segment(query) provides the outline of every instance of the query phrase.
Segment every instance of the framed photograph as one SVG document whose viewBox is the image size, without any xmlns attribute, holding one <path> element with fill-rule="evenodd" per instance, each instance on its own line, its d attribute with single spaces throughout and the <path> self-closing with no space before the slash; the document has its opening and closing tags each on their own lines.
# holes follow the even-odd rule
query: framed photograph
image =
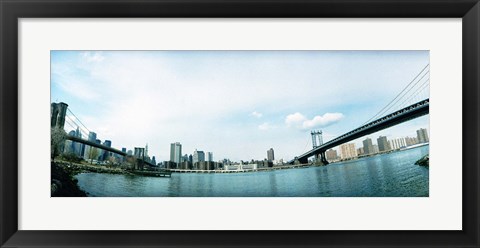
<svg viewBox="0 0 480 248">
<path fill-rule="evenodd" d="M 478 1 L 413 1 L 408 3 L 392 1 L 196 1 L 38 1 L 1 1 L 1 100 L 1 247 L 183 247 L 187 246 L 292 247 L 479 247 L 478 197 L 479 193 L 478 146 L 479 39 L 480 7 Z"/>
</svg>

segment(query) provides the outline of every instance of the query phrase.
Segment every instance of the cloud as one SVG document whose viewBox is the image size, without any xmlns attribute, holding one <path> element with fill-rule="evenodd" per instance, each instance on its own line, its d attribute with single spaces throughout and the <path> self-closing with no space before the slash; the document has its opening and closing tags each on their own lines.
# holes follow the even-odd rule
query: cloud
<svg viewBox="0 0 480 248">
<path fill-rule="evenodd" d="M 253 116 L 257 118 L 261 118 L 263 115 L 263 114 L 256 111 L 255 111 L 251 113 L 251 116 Z"/>
<path fill-rule="evenodd" d="M 267 122 L 264 123 L 258 126 L 258 129 L 265 131 L 268 130 L 273 129 L 275 126 L 272 125 Z"/>
<path fill-rule="evenodd" d="M 311 120 L 306 117 L 297 111 L 296 113 L 288 115 L 285 120 L 286 125 L 289 127 L 294 127 L 302 130 L 306 130 L 316 128 L 326 127 L 338 122 L 345 117 L 342 113 L 326 113 L 323 115 L 316 116 Z"/>
</svg>

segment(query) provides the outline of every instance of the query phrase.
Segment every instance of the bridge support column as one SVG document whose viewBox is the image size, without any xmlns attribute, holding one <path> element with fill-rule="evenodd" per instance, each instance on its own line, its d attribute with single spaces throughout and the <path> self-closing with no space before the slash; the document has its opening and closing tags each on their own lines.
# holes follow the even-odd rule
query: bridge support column
<svg viewBox="0 0 480 248">
<path fill-rule="evenodd" d="M 320 153 L 321 157 L 321 161 L 323 164 L 324 165 L 328 165 L 329 163 L 326 158 L 325 153 L 326 152 L 322 152 Z"/>
<path fill-rule="evenodd" d="M 315 165 L 321 166 L 326 165 L 328 164 L 328 160 L 327 162 L 325 155 L 325 152 L 321 152 L 317 154 L 315 154 Z"/>
</svg>

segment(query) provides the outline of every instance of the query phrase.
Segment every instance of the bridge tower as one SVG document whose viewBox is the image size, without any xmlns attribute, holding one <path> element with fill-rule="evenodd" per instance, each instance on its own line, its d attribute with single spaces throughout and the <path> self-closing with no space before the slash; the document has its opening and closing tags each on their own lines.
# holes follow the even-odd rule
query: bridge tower
<svg viewBox="0 0 480 248">
<path fill-rule="evenodd" d="M 316 148 L 322 145 L 323 145 L 323 141 L 322 132 L 321 130 L 313 130 L 315 131 L 311 131 L 312 140 L 312 144 L 313 148 Z M 317 142 L 318 139 L 318 144 Z"/>
<path fill-rule="evenodd" d="M 314 149 L 323 145 L 323 132 L 320 130 L 313 130 L 315 131 L 311 131 L 312 140 L 312 144 L 313 148 Z M 324 165 L 328 164 L 328 160 L 327 162 L 325 155 L 325 153 L 324 151 L 317 154 L 315 154 L 315 163 L 318 164 Z"/>
<path fill-rule="evenodd" d="M 68 104 L 61 102 L 59 103 L 51 103 L 51 126 L 52 128 L 56 127 L 62 129 L 64 128 L 65 122 L 66 113 L 68 106 Z"/>
</svg>

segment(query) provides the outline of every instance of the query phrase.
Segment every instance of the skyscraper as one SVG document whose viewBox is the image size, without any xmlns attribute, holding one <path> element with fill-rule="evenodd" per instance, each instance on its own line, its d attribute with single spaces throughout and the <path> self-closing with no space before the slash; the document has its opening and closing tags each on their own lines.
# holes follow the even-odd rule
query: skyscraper
<svg viewBox="0 0 480 248">
<path fill-rule="evenodd" d="M 341 154 L 342 159 L 345 159 L 357 157 L 357 151 L 354 143 L 346 143 L 348 144 L 343 144 L 340 146 Z"/>
<path fill-rule="evenodd" d="M 214 161 L 213 160 L 213 153 L 212 152 L 208 152 L 207 155 L 209 163 L 210 162 Z"/>
<path fill-rule="evenodd" d="M 371 139 L 370 138 L 366 138 L 363 142 L 363 154 L 368 155 L 368 154 L 372 154 L 374 153 L 373 148 L 373 144 Z"/>
<path fill-rule="evenodd" d="M 417 133 L 417 137 L 418 143 L 425 143 L 429 142 L 429 138 L 428 134 L 427 129 L 422 128 L 416 131 Z"/>
<path fill-rule="evenodd" d="M 178 164 L 178 163 L 182 162 L 182 145 L 178 142 L 174 143 L 171 143 L 170 154 L 170 161 Z"/>
<path fill-rule="evenodd" d="M 91 150 L 94 148 L 88 145 L 85 145 L 84 153 L 83 154 L 85 159 L 92 159 L 90 158 Z M 96 143 L 97 139 L 97 134 L 94 132 L 90 131 L 88 135 L 88 141 L 90 141 Z"/>
<path fill-rule="evenodd" d="M 193 163 L 201 162 L 205 161 L 205 153 L 203 151 L 199 151 L 195 150 L 193 156 Z"/>
<path fill-rule="evenodd" d="M 274 152 L 273 148 L 269 148 L 271 149 L 267 150 L 267 160 L 270 161 L 274 161 L 275 157 L 274 159 Z"/>
<path fill-rule="evenodd" d="M 377 140 L 377 142 L 379 149 L 380 152 L 387 151 L 391 150 L 391 148 L 388 141 L 386 136 L 380 136 Z"/>
<path fill-rule="evenodd" d="M 107 160 L 110 156 L 112 156 L 111 152 L 103 150 L 102 151 L 102 159 L 103 161 Z M 105 140 L 103 144 L 104 145 L 108 147 L 111 147 L 111 141 L 109 140 Z"/>
</svg>

